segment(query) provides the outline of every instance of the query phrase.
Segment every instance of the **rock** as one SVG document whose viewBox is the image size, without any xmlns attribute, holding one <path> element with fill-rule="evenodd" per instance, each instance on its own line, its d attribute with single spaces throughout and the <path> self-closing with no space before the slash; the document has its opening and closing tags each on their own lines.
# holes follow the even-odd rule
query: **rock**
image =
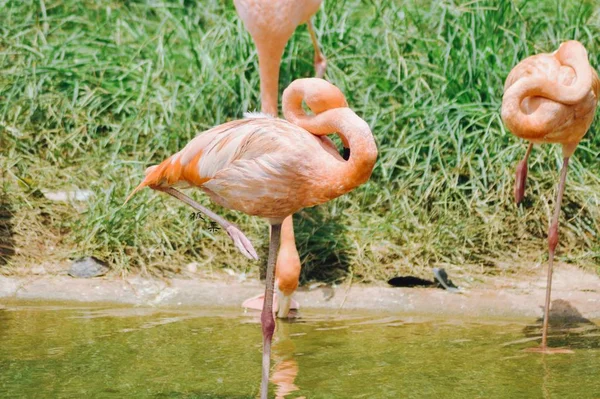
<svg viewBox="0 0 600 399">
<path fill-rule="evenodd" d="M 43 265 L 39 265 L 31 268 L 30 272 L 34 275 L 44 275 L 48 273 Z"/>
<path fill-rule="evenodd" d="M 72 265 L 68 272 L 71 277 L 82 278 L 91 278 L 101 276 L 107 273 L 109 269 L 108 265 L 104 262 L 94 257 L 86 257 L 75 261 Z"/>
<path fill-rule="evenodd" d="M 196 262 L 192 262 L 186 265 L 186 267 L 187 271 L 191 273 L 196 273 L 198 270 L 198 263 Z"/>
</svg>

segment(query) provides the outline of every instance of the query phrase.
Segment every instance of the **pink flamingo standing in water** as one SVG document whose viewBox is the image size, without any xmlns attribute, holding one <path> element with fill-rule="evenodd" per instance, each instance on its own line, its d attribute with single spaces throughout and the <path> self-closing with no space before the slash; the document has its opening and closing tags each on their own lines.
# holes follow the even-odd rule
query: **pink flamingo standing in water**
<svg viewBox="0 0 600 399">
<path fill-rule="evenodd" d="M 557 143 L 562 145 L 564 159 L 558 186 L 554 212 L 548 233 L 549 260 L 541 346 L 532 350 L 546 353 L 571 352 L 562 348 L 547 348 L 547 338 L 554 254 L 558 243 L 558 223 L 562 199 L 565 187 L 568 163 L 578 144 L 588 130 L 594 117 L 600 90 L 600 83 L 596 71 L 590 66 L 586 49 L 578 41 L 569 41 L 561 44 L 558 50 L 551 54 L 540 54 L 529 57 L 522 61 L 511 71 L 506 80 L 502 105 L 502 117 L 509 130 L 516 136 L 531 141 L 523 160 L 518 163 L 515 186 L 515 200 L 517 204 L 523 199 L 527 173 L 527 161 L 534 143 Z"/>
<path fill-rule="evenodd" d="M 310 18 L 317 12 L 323 0 L 307 0 L 303 1 L 293 0 L 234 0 L 235 7 L 246 28 L 250 33 L 257 48 L 260 78 L 261 108 L 262 112 L 274 116 L 278 116 L 278 90 L 280 63 L 286 45 L 298 25 L 306 22 L 314 48 L 314 63 L 317 77 L 322 78 L 326 68 L 326 59 L 320 50 L 316 35 Z M 298 286 L 301 267 L 300 258 L 296 247 L 292 214 L 283 219 L 280 250 L 277 258 L 276 271 L 276 287 L 278 292 L 275 297 L 278 317 L 283 318 L 287 317 L 290 309 L 298 308 L 298 303 L 291 298 Z M 242 307 L 261 310 L 264 298 L 262 294 L 244 301 Z M 344 151 L 344 158 L 348 156 L 347 145 Z"/>
<path fill-rule="evenodd" d="M 176 189 L 190 187 L 201 188 L 216 204 L 269 220 L 271 231 L 265 293 L 261 317 L 263 344 L 261 398 L 267 398 L 270 364 L 271 343 L 275 325 L 272 306 L 276 257 L 280 242 L 282 221 L 288 216 L 303 208 L 325 203 L 354 189 L 369 179 L 377 157 L 377 150 L 373 135 L 367 123 L 348 108 L 346 99 L 339 89 L 322 79 L 310 78 L 293 81 L 283 93 L 283 109 L 286 120 L 263 116 L 232 121 L 215 127 L 197 136 L 180 151 L 159 164 L 148 168 L 144 179 L 128 198 L 144 187 L 164 192 L 186 203 L 215 221 L 229 234 L 237 248 L 248 258 L 258 259 L 251 243 L 237 227 L 196 202 Z M 347 142 L 352 151 L 348 160 L 344 160 L 325 138 L 329 134 L 338 134 Z M 308 116 L 302 107 L 303 100 L 314 114 Z"/>
</svg>

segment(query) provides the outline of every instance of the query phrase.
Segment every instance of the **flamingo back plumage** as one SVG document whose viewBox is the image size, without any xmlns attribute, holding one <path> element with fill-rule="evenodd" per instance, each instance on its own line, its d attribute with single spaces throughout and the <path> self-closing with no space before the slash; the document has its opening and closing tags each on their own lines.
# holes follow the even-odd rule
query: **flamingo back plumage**
<svg viewBox="0 0 600 399">
<path fill-rule="evenodd" d="M 322 162 L 331 161 L 344 162 L 336 151 L 332 151 L 331 144 L 284 120 L 273 118 L 250 118 L 225 123 L 197 136 L 180 151 L 159 164 L 148 168 L 144 179 L 129 196 L 127 200 L 144 187 L 197 187 L 203 189 L 217 204 L 253 215 L 276 218 L 284 217 L 304 207 L 312 206 L 329 200 L 326 189 L 312 192 L 307 188 L 313 184 L 314 169 L 322 168 Z"/>
</svg>

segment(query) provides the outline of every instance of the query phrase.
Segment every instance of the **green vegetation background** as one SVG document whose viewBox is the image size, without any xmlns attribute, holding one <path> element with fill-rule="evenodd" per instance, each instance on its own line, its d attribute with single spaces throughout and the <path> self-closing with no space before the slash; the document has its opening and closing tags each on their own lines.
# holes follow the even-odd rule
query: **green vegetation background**
<svg viewBox="0 0 600 399">
<path fill-rule="evenodd" d="M 211 233 L 203 223 L 189 221 L 190 210 L 164 195 L 145 190 L 123 208 L 124 197 L 138 184 L 146 167 L 177 151 L 199 132 L 259 108 L 257 61 L 254 45 L 229 1 L 12 1 L 0 0 L 0 134 L 2 190 L 3 272 L 42 261 L 62 261 L 91 253 L 108 261 L 117 272 L 139 271 L 170 275 L 195 260 L 205 272 L 225 268 L 256 274 L 261 263 L 249 262 L 238 253 L 222 230 Z M 431 267 L 442 265 L 466 276 L 526 270 L 545 259 L 545 237 L 561 160 L 560 147 L 548 145 L 533 149 L 526 200 L 519 208 L 512 203 L 513 170 L 526 145 L 504 129 L 499 115 L 504 79 L 516 62 L 533 53 L 554 51 L 563 40 L 576 39 L 584 43 L 596 68 L 600 59 L 600 8 L 594 1 L 327 1 L 313 20 L 328 63 L 326 77 L 345 93 L 351 107 L 371 125 L 381 153 L 371 180 L 352 193 L 330 203 L 296 214 L 297 239 L 304 265 L 303 279 L 339 279 L 351 275 L 360 281 L 372 281 L 403 273 L 429 275 Z M 560 260 L 600 271 L 600 130 L 597 122 L 579 146 L 571 165 L 561 220 Z M 294 79 L 313 75 L 311 43 L 305 26 L 300 26 L 288 44 L 281 64 L 281 90 Z M 267 225 L 264 221 L 218 208 L 219 212 L 240 225 L 266 258 Z M 44 199 L 42 190 L 91 189 L 95 195 L 85 203 L 57 203 Z M 194 196 L 208 205 L 208 199 L 199 192 Z"/>
</svg>

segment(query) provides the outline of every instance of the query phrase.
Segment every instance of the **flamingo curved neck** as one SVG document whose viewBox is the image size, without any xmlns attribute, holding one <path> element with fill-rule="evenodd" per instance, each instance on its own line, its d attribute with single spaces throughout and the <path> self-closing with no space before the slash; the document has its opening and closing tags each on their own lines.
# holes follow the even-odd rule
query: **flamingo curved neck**
<svg viewBox="0 0 600 399">
<path fill-rule="evenodd" d="M 517 81 L 505 92 L 503 100 L 502 117 L 505 122 L 511 131 L 518 136 L 528 139 L 541 139 L 555 128 L 551 121 L 540 117 L 534 112 L 530 114 L 526 114 L 523 110 L 521 105 L 525 98 L 533 96 L 541 96 L 543 83 L 541 79 L 529 78 L 524 78 Z"/>
<path fill-rule="evenodd" d="M 543 86 L 544 96 L 555 101 L 570 105 L 582 102 L 588 94 L 592 85 L 592 71 L 588 59 L 587 52 L 583 46 L 577 42 L 571 41 L 560 46 L 555 55 L 560 64 L 566 66 L 570 67 L 574 70 L 576 77 L 574 84 L 569 86 L 558 83 L 551 83 Z"/>
<path fill-rule="evenodd" d="M 552 56 L 558 61 L 561 66 L 566 66 L 572 68 L 576 77 L 575 82 L 571 85 L 566 85 L 559 82 L 550 80 L 547 76 L 541 75 L 535 75 L 521 78 L 506 90 L 508 94 L 511 90 L 519 92 L 522 100 L 526 97 L 540 96 L 549 100 L 566 105 L 573 105 L 584 101 L 588 95 L 592 86 L 593 80 L 593 71 L 589 63 L 587 56 L 587 52 L 583 46 L 577 42 L 567 42 L 562 45 Z"/>
<path fill-rule="evenodd" d="M 286 242 L 295 242 L 295 237 L 293 227 L 293 220 L 292 215 L 290 215 L 283 220 L 282 225 L 282 230 L 281 234 L 282 244 Z"/>
<path fill-rule="evenodd" d="M 290 295 L 297 289 L 301 269 L 300 258 L 295 243 L 292 215 L 290 215 L 283 220 L 281 232 L 281 242 L 278 254 L 276 270 L 277 284 L 278 288 L 286 295 Z"/>
<path fill-rule="evenodd" d="M 574 116 L 577 112 L 580 120 L 585 112 L 581 107 L 588 102 L 596 102 L 599 88 L 598 75 L 589 64 L 587 52 L 581 43 L 573 40 L 562 44 L 554 53 L 531 57 L 529 62 L 534 68 L 530 67 L 530 71 L 537 70 L 537 64 L 543 65 L 545 60 L 553 58 L 561 67 L 566 66 L 572 68 L 574 75 L 573 84 L 569 85 L 563 84 L 560 79 L 551 80 L 542 72 L 528 75 L 519 78 L 506 88 L 503 100 L 502 117 L 511 131 L 518 136 L 530 140 L 543 141 L 545 136 L 561 128 L 566 124 L 573 123 Z M 538 106 L 528 109 L 524 102 L 526 98 L 534 98 L 539 97 L 557 103 L 552 106 L 538 102 Z M 564 142 L 578 142 L 586 131 L 582 131 L 580 135 L 574 135 L 572 139 Z M 566 152 L 570 151 L 569 147 Z"/>
<path fill-rule="evenodd" d="M 316 115 L 306 115 L 301 107 L 302 95 L 298 93 L 285 92 L 283 100 L 283 108 L 286 119 L 313 134 L 320 136 L 338 133 L 350 151 L 349 157 L 347 161 L 336 160 L 328 157 L 324 180 L 328 185 L 327 189 L 332 198 L 343 194 L 363 183 L 369 179 L 377 157 L 377 147 L 372 133 L 367 123 L 355 114 L 351 109 L 346 107 L 329 109 Z"/>
<path fill-rule="evenodd" d="M 549 83 L 547 77 L 528 77 L 519 79 L 505 91 L 503 100 L 502 113 L 502 118 L 511 132 L 520 137 L 530 140 L 543 141 L 546 135 L 562 128 L 565 123 L 570 123 L 571 119 L 569 115 L 573 114 L 572 107 L 577 107 L 588 101 L 596 101 L 597 93 L 600 83 L 597 79 L 595 71 L 588 65 L 586 68 L 590 76 L 590 83 L 585 89 L 585 96 L 577 103 L 573 104 L 569 101 L 565 101 L 560 89 L 555 89 L 558 85 L 565 89 L 570 87 L 553 82 Z M 545 103 L 527 113 L 523 108 L 525 98 L 542 97 L 561 105 L 561 108 L 549 108 Z M 579 85 L 580 81 L 578 76 L 576 85 Z M 579 115 L 580 119 L 584 115 Z M 580 140 L 579 136 L 576 141 Z"/>
</svg>

